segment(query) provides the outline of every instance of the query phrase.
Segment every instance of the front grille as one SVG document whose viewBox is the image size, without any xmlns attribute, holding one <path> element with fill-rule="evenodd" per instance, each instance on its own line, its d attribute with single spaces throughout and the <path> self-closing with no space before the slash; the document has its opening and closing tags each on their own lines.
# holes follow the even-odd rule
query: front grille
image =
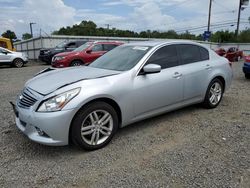
<svg viewBox="0 0 250 188">
<path fill-rule="evenodd" d="M 34 95 L 29 89 L 25 88 L 22 92 L 20 96 L 19 97 L 18 104 L 21 108 L 22 107 L 28 108 L 34 105 L 37 101 L 37 100 Z"/>
</svg>

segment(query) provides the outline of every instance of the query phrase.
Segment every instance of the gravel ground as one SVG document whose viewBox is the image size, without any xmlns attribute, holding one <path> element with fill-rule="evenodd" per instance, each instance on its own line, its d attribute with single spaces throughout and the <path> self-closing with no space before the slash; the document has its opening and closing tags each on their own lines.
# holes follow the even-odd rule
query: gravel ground
<svg viewBox="0 0 250 188">
<path fill-rule="evenodd" d="M 250 81 L 245 79 L 241 69 L 242 61 L 233 65 L 235 77 L 231 88 L 224 96 L 222 103 L 216 109 L 207 110 L 197 106 L 192 106 L 131 125 L 120 130 L 108 146 L 100 150 L 92 152 L 83 151 L 74 146 L 58 147 L 50 147 L 37 144 L 29 140 L 15 128 L 13 112 L 8 101 L 15 100 L 15 96 L 23 87 L 26 80 L 30 78 L 37 72 L 47 67 L 33 64 L 21 69 L 5 67 L 0 67 L 0 96 L 1 100 L 0 107 L 0 187 L 210 187 L 250 187 L 250 106 L 245 104 L 250 101 Z"/>
</svg>

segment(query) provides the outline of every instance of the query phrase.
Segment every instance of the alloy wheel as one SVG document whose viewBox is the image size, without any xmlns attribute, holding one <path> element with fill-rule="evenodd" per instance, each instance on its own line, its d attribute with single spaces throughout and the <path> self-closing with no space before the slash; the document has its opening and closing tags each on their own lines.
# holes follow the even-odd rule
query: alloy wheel
<svg viewBox="0 0 250 188">
<path fill-rule="evenodd" d="M 14 64 L 16 64 L 14 65 L 18 68 L 21 68 L 23 65 L 23 61 L 20 59 L 16 59 Z"/>
<path fill-rule="evenodd" d="M 99 145 L 106 141 L 108 139 L 112 132 L 113 128 L 113 119 L 110 113 L 104 110 L 96 110 L 88 114 L 87 116 L 83 121 L 81 127 L 81 136 L 82 138 L 87 144 L 92 145 Z"/>
<path fill-rule="evenodd" d="M 216 82 L 211 86 L 209 94 L 209 100 L 212 105 L 216 105 L 220 102 L 222 95 L 222 89 L 221 85 L 217 82 Z"/>
</svg>

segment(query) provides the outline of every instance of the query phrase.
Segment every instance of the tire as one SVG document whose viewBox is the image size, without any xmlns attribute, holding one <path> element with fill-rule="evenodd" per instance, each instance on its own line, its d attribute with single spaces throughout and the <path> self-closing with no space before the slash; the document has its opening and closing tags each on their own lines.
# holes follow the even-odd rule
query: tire
<svg viewBox="0 0 250 188">
<path fill-rule="evenodd" d="M 24 63 L 22 59 L 18 58 L 16 59 L 14 59 L 13 62 L 13 66 L 17 68 L 19 68 L 23 67 Z"/>
<path fill-rule="evenodd" d="M 71 140 L 75 144 L 86 150 L 96 150 L 101 148 L 105 146 L 109 143 L 116 132 L 118 128 L 118 117 L 116 112 L 112 106 L 104 102 L 95 102 L 87 105 L 77 112 L 72 122 L 70 136 Z M 103 117 L 103 123 L 105 124 L 101 124 L 101 120 Z M 99 120 L 99 123 L 96 122 Z"/>
<path fill-rule="evenodd" d="M 245 78 L 248 79 L 250 79 L 250 74 L 245 74 Z"/>
<path fill-rule="evenodd" d="M 73 60 L 70 64 L 70 66 L 79 66 L 83 65 L 83 62 L 79 60 Z"/>
<path fill-rule="evenodd" d="M 218 106 L 222 99 L 224 91 L 224 86 L 220 79 L 216 78 L 210 82 L 210 83 L 207 89 L 205 98 L 203 102 L 203 106 L 206 108 L 210 109 L 215 108 Z M 213 96 L 215 97 L 212 97 Z"/>
</svg>

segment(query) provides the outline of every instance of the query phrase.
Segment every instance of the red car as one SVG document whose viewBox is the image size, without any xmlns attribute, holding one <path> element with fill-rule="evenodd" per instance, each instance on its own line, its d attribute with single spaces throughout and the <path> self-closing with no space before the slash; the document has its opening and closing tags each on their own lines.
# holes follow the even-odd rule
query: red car
<svg viewBox="0 0 250 188">
<path fill-rule="evenodd" d="M 89 64 L 107 52 L 118 46 L 124 44 L 120 42 L 87 42 L 73 51 L 71 52 L 60 53 L 56 55 L 52 58 L 52 67 L 60 68 L 72 66 L 88 65 Z"/>
<path fill-rule="evenodd" d="M 232 47 L 230 48 L 226 51 L 225 49 L 221 48 L 215 51 L 218 55 L 223 56 L 224 56 L 231 62 L 238 61 L 238 60 L 243 58 L 243 51 L 241 51 L 237 48 L 236 47 Z"/>
</svg>

